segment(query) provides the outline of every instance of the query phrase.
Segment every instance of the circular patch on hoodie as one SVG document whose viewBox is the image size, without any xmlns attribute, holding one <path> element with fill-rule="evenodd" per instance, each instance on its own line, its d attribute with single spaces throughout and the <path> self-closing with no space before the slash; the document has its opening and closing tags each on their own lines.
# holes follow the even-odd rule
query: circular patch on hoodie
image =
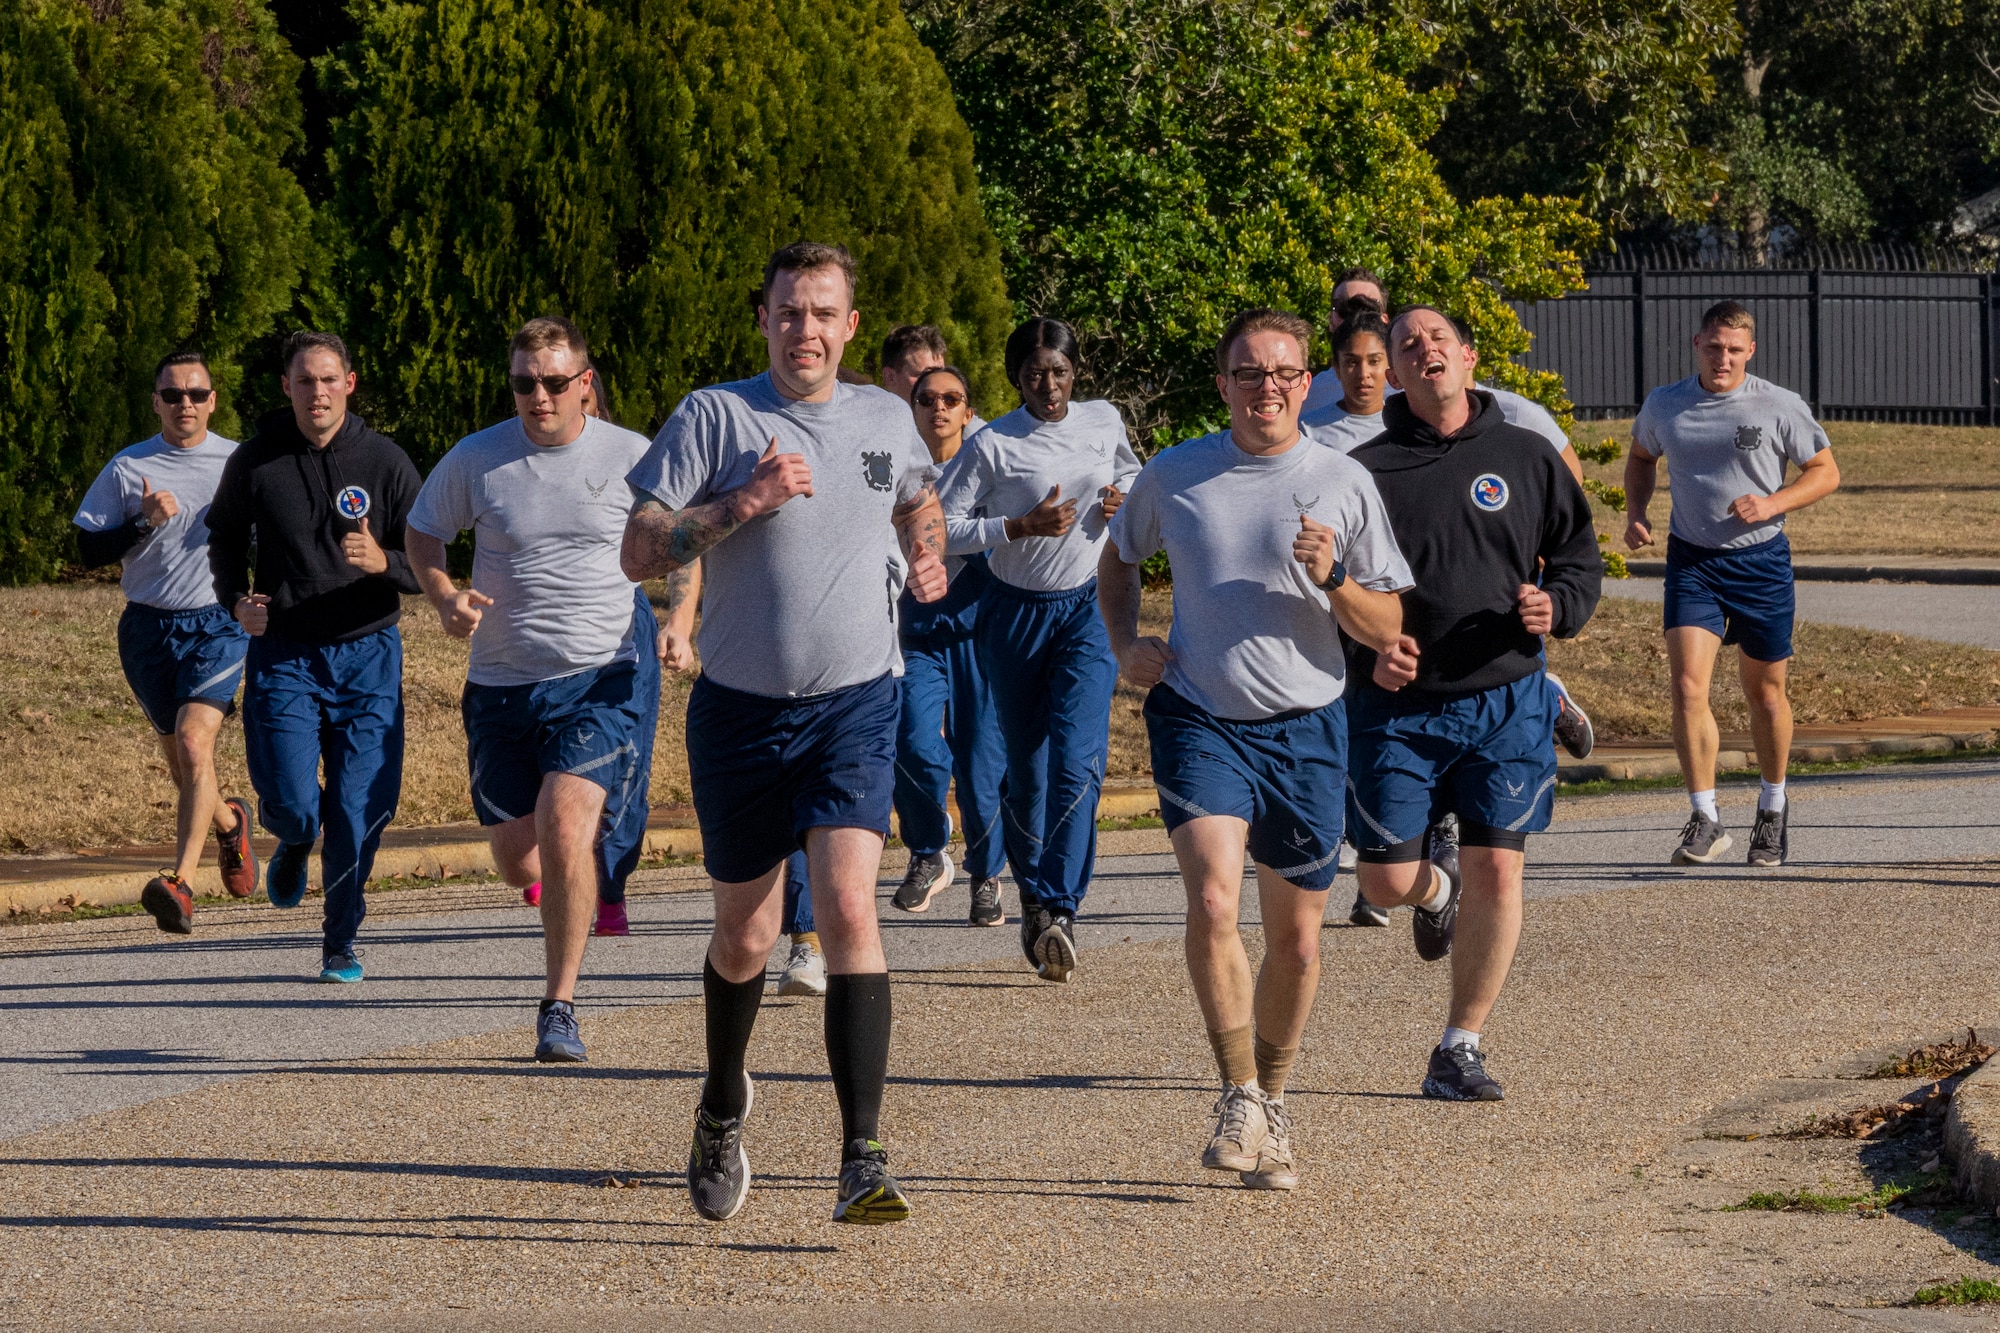
<svg viewBox="0 0 2000 1333">
<path fill-rule="evenodd" d="M 1489 512 L 1497 512 L 1505 508 L 1510 498 L 1510 492 L 1506 481 L 1495 474 L 1488 473 L 1478 476 L 1472 484 L 1470 493 L 1473 503 L 1482 510 Z"/>
<path fill-rule="evenodd" d="M 341 489 L 335 499 L 336 507 L 343 516 L 351 520 L 360 520 L 368 514 L 371 506 L 370 497 L 364 489 L 355 485 L 348 485 Z"/>
</svg>

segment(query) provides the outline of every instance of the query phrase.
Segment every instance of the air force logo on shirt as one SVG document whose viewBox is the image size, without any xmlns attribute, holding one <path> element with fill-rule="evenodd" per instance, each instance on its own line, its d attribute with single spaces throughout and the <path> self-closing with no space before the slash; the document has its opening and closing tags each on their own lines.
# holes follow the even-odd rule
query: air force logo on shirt
<svg viewBox="0 0 2000 1333">
<path fill-rule="evenodd" d="M 1473 481 L 1470 491 L 1471 500 L 1479 508 L 1487 512 L 1497 512 L 1505 508 L 1510 498 L 1510 490 L 1504 479 L 1494 473 L 1481 474 Z"/>
<path fill-rule="evenodd" d="M 359 521 L 370 512 L 371 502 L 368 494 L 361 486 L 349 485 L 341 489 L 335 499 L 336 506 L 340 514 L 347 519 Z"/>
<path fill-rule="evenodd" d="M 866 482 L 874 490 L 884 492 L 892 491 L 894 483 L 892 454 L 885 452 L 864 452 L 861 456 Z"/>
</svg>

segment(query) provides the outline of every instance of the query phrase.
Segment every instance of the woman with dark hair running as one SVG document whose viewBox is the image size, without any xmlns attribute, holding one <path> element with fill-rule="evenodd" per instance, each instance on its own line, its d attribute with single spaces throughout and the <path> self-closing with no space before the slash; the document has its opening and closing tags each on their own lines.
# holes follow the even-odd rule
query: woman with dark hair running
<svg viewBox="0 0 2000 1333">
<path fill-rule="evenodd" d="M 1096 809 L 1107 759 L 1109 710 L 1118 670 L 1097 606 L 1096 567 L 1107 524 L 1140 468 L 1116 405 L 1104 400 L 1073 400 L 1079 354 L 1074 330 L 1060 320 L 1036 317 L 1017 328 L 1006 343 L 1005 367 L 1024 404 L 974 435 L 940 487 L 951 555 L 990 550 L 990 582 L 977 618 L 976 645 L 1007 753 L 1002 839 L 1022 898 L 1021 941 L 1025 955 L 1044 980 L 1067 982 L 1077 965 L 1074 918 L 1089 883 L 1094 859 Z"/>
</svg>

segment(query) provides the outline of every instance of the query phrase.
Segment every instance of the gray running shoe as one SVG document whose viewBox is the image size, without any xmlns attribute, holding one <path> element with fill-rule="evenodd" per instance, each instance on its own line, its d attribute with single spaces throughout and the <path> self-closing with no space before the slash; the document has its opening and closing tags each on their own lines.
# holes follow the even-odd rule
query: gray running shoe
<svg viewBox="0 0 2000 1333">
<path fill-rule="evenodd" d="M 808 941 L 800 940 L 793 942 L 786 964 L 779 977 L 777 993 L 782 996 L 824 996 L 827 990 L 827 972 L 823 954 Z"/>
<path fill-rule="evenodd" d="M 586 1061 L 586 1053 L 572 1003 L 568 1001 L 556 1000 L 544 1005 L 539 1012 L 536 1026 L 538 1040 L 533 1057 L 536 1062 L 551 1063 L 569 1063 Z"/>
<path fill-rule="evenodd" d="M 879 1225 L 905 1221 L 911 1214 L 911 1206 L 899 1183 L 888 1170 L 886 1149 L 876 1140 L 856 1139 L 847 1144 L 839 1177 L 834 1218 L 836 1222 L 863 1225 Z"/>
<path fill-rule="evenodd" d="M 1263 1103 L 1267 1126 L 1267 1134 L 1257 1154 L 1257 1164 L 1253 1170 L 1240 1173 L 1241 1184 L 1252 1189 L 1289 1191 L 1297 1187 L 1298 1177 L 1290 1134 L 1289 1116 L 1282 1100 L 1265 1097 Z"/>
<path fill-rule="evenodd" d="M 1065 912 L 1045 913 L 1047 924 L 1036 943 L 1035 950 L 1039 976 L 1045 981 L 1067 983 L 1077 968 L 1078 954 L 1074 936 L 1074 916 Z"/>
<path fill-rule="evenodd" d="M 1588 716 L 1576 703 L 1560 679 L 1550 672 L 1546 678 L 1558 693 L 1559 709 L 1553 728 L 1555 738 L 1573 758 L 1580 760 L 1588 757 L 1594 749 L 1594 729 Z"/>
<path fill-rule="evenodd" d="M 1359 927 L 1387 927 L 1390 923 L 1390 913 L 1388 909 L 1377 906 L 1366 899 L 1358 890 L 1357 894 L 1349 915 L 1350 924 Z"/>
<path fill-rule="evenodd" d="M 1694 812 L 1683 827 L 1680 844 L 1672 854 L 1671 863 L 1677 865 L 1712 863 L 1733 846 L 1733 841 L 1718 822 L 1699 812 Z"/>
<path fill-rule="evenodd" d="M 1455 1101 L 1499 1101 L 1505 1099 L 1502 1087 L 1485 1069 L 1482 1052 L 1468 1045 L 1460 1044 L 1448 1050 L 1437 1048 L 1432 1052 L 1426 1076 L 1421 1086 L 1422 1096 L 1432 1099 Z"/>
<path fill-rule="evenodd" d="M 990 877 L 973 883 L 968 921 L 970 925 L 984 927 L 996 927 L 1006 924 L 998 879 Z"/>
<path fill-rule="evenodd" d="M 698 1104 L 686 1178 L 696 1213 L 708 1221 L 726 1221 L 737 1214 L 746 1200 L 752 1178 L 742 1139 L 744 1126 L 754 1100 L 754 1086 L 746 1073 L 746 1103 L 742 1114 L 729 1120 L 717 1120 Z"/>
<path fill-rule="evenodd" d="M 1413 943 L 1418 956 L 1425 961 L 1438 961 L 1448 956 L 1451 951 L 1462 892 L 1462 883 L 1456 873 L 1456 855 L 1452 859 L 1453 870 L 1447 873 L 1449 891 L 1447 901 L 1441 908 L 1431 912 L 1419 907 L 1413 908 Z"/>
<path fill-rule="evenodd" d="M 1445 813 L 1428 830 L 1428 859 L 1454 881 L 1459 880 L 1459 821 L 1456 813 Z"/>
<path fill-rule="evenodd" d="M 902 882 L 892 900 L 895 907 L 906 912 L 919 913 L 927 911 L 932 899 L 952 882 L 954 864 L 944 851 L 930 854 L 913 854 Z"/>
<path fill-rule="evenodd" d="M 1217 1119 L 1201 1161 L 1205 1169 L 1247 1172 L 1256 1170 L 1260 1151 L 1268 1135 L 1267 1102 L 1260 1090 L 1244 1085 L 1232 1085 L 1225 1089 L 1212 1111 Z"/>
<path fill-rule="evenodd" d="M 1788 805 L 1785 810 L 1769 811 L 1760 809 L 1757 813 L 1747 859 L 1749 866 L 1776 867 L 1784 864 L 1788 855 Z"/>
</svg>

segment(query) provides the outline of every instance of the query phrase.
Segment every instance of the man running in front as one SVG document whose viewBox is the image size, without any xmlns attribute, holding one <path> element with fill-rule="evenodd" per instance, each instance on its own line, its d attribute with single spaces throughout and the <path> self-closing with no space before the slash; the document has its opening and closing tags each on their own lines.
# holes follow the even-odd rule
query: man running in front
<svg viewBox="0 0 2000 1333">
<path fill-rule="evenodd" d="M 1692 811 L 1671 859 L 1676 864 L 1714 862 L 1732 846 L 1716 805 L 1717 726 L 1708 701 L 1713 670 L 1721 646 L 1739 645 L 1739 670 L 1762 780 L 1747 862 L 1753 866 L 1779 867 L 1788 855 L 1788 805 L 1784 786 L 1794 724 L 1786 688 L 1795 610 L 1793 572 L 1784 516 L 1832 494 L 1841 478 L 1827 437 L 1800 396 L 1746 372 L 1756 349 L 1754 316 L 1737 302 L 1725 301 L 1706 310 L 1694 341 L 1698 374 L 1650 393 L 1636 421 L 1625 474 L 1628 548 L 1637 549 L 1654 541 L 1648 514 L 1660 459 L 1668 461 L 1673 489 L 1663 615 L 1673 688 L 1673 733 Z M 1799 476 L 1785 485 L 1788 463 L 1799 466 Z"/>
<path fill-rule="evenodd" d="M 675 411 L 628 478 L 640 502 L 624 534 L 623 571 L 634 580 L 665 576 L 701 557 L 706 585 L 699 643 L 702 670 L 690 697 L 686 729 L 693 797 L 715 899 L 715 928 L 704 965 L 708 1071 L 696 1116 L 687 1179 L 696 1212 L 717 1222 L 739 1212 L 751 1186 L 743 1132 L 753 1093 L 744 1061 L 781 920 L 783 863 L 804 846 L 828 975 L 824 1032 L 844 1140 L 834 1220 L 852 1223 L 901 1222 L 911 1210 L 878 1136 L 891 1024 L 890 989 L 876 914 L 875 887 L 891 810 L 899 700 L 896 600 L 906 583 L 923 602 L 945 595 L 944 522 L 933 487 L 936 471 L 906 404 L 888 391 L 838 381 L 841 355 L 857 329 L 852 260 L 845 248 L 801 241 L 778 250 L 767 264 L 758 315 L 771 363 L 765 375 L 692 392 Z"/>
<path fill-rule="evenodd" d="M 1402 390 L 1384 408 L 1385 434 L 1349 455 L 1373 474 L 1416 585 L 1403 599 L 1403 631 L 1386 651 L 1363 646 L 1355 662 L 1360 683 L 1349 699 L 1349 825 L 1358 840 L 1361 891 L 1381 907 L 1413 905 L 1416 952 L 1428 962 L 1452 955 L 1450 1012 L 1421 1087 L 1426 1096 L 1448 1100 L 1500 1100 L 1503 1088 L 1485 1069 L 1479 1038 L 1511 966 L 1522 923 L 1522 875 L 1527 835 L 1548 827 L 1557 775 L 1551 732 L 1555 704 L 1543 678 L 1543 635 L 1576 635 L 1596 608 L 1603 570 L 1586 497 L 1539 435 L 1507 422 L 1491 396 L 1470 386 L 1477 357 L 1445 314 L 1418 305 L 1400 312 L 1391 326 L 1391 371 Z M 1426 855 L 1425 828 L 1446 812 L 1459 817 L 1461 879 L 1442 872 Z"/>
<path fill-rule="evenodd" d="M 574 993 L 599 894 L 597 843 L 608 800 L 626 796 L 637 779 L 639 655 L 656 653 L 650 617 L 638 624 L 634 585 L 620 569 L 620 552 L 632 497 L 623 479 L 646 453 L 648 440 L 586 413 L 583 396 L 592 373 L 584 334 L 566 318 L 529 320 L 511 339 L 509 377 L 517 416 L 459 441 L 432 470 L 410 514 L 407 544 L 412 568 L 449 636 L 472 639 L 463 706 L 474 806 L 503 877 L 517 889 L 540 881 L 547 977 L 538 1015 L 536 1061 L 580 1062 L 586 1055 L 574 1011 Z M 458 590 L 446 570 L 446 546 L 467 528 L 476 539 L 471 583 Z"/>
<path fill-rule="evenodd" d="M 1336 873 L 1346 775 L 1345 662 L 1339 630 L 1368 645 L 1388 649 L 1402 628 L 1400 593 L 1412 584 L 1372 477 L 1338 450 L 1320 447 L 1298 430 L 1312 326 L 1294 314 L 1261 308 L 1240 314 L 1227 326 L 1217 350 L 1217 384 L 1230 413 L 1230 429 L 1164 450 L 1145 466 L 1111 524 L 1098 575 L 1101 610 L 1124 675 L 1143 689 L 1154 779 L 1188 898 L 1185 955 L 1224 1087 L 1203 1166 L 1236 1172 L 1252 1188 L 1292 1190 L 1298 1179 L 1283 1091 L 1316 995 L 1320 924 Z M 1170 639 L 1138 636 L 1141 561 L 1164 549 L 1175 572 Z M 1254 987 L 1237 920 L 1246 848 L 1255 865 L 1266 950 Z"/>
</svg>

